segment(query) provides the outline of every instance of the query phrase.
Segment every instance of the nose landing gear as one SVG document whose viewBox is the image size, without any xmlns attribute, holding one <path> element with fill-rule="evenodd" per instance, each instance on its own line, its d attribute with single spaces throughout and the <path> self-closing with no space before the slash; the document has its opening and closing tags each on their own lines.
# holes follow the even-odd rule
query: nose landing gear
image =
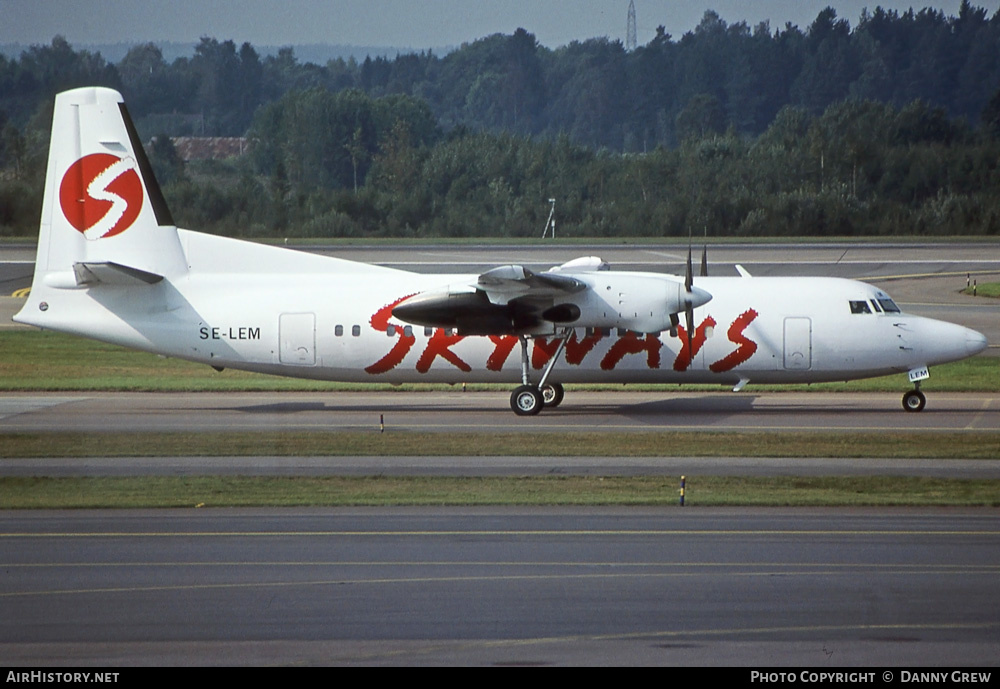
<svg viewBox="0 0 1000 689">
<path fill-rule="evenodd" d="M 916 388 L 903 394 L 902 405 L 907 412 L 920 412 L 925 408 L 926 402 L 926 397 L 919 389 L 919 382 Z"/>
</svg>

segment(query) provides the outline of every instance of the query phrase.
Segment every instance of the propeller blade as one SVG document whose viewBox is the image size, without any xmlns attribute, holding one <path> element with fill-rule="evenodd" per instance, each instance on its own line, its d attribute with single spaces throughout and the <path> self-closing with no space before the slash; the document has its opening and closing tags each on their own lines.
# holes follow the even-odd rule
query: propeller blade
<svg viewBox="0 0 1000 689">
<path fill-rule="evenodd" d="M 689 356 L 692 351 L 692 341 L 694 326 L 693 308 L 692 304 L 689 300 L 686 305 L 685 313 L 686 325 L 686 333 Z"/>
<path fill-rule="evenodd" d="M 685 283 L 685 291 L 688 297 L 685 303 L 685 316 L 687 347 L 689 354 L 692 350 L 693 324 L 694 319 L 693 314 L 692 292 L 693 284 L 692 247 L 693 243 L 689 231 L 689 247 L 686 264 Z"/>
<path fill-rule="evenodd" d="M 690 293 L 693 282 L 692 255 L 692 250 L 689 242 L 689 250 L 687 258 L 685 280 L 685 291 Z"/>
<path fill-rule="evenodd" d="M 694 320 L 694 308 L 705 304 L 712 299 L 712 295 L 703 289 L 693 287 L 693 243 L 689 235 L 689 248 L 687 258 L 684 284 L 686 294 L 682 303 L 685 315 L 686 337 L 689 353 L 693 342 Z M 670 314 L 671 336 L 676 336 L 676 332 L 679 325 L 679 312 Z M 701 276 L 707 276 L 707 243 L 703 250 L 701 262 Z"/>
</svg>

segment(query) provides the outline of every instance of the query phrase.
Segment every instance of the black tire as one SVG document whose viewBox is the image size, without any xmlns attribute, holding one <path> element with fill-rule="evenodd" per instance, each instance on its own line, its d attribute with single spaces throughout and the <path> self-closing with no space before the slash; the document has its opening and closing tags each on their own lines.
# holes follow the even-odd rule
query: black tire
<svg viewBox="0 0 1000 689">
<path fill-rule="evenodd" d="M 559 406 L 563 400 L 565 395 L 564 389 L 562 385 L 558 383 L 554 383 L 545 385 L 540 391 L 543 398 L 543 403 L 546 408 L 554 408 Z"/>
<path fill-rule="evenodd" d="M 537 415 L 542 409 L 544 405 L 544 400 L 540 391 L 533 386 L 520 386 L 513 391 L 510 398 L 510 404 L 512 409 L 517 415 L 526 416 Z"/>
<path fill-rule="evenodd" d="M 908 412 L 921 412 L 925 407 L 926 403 L 926 399 L 923 393 L 917 390 L 911 390 L 903 395 L 902 402 L 903 408 Z"/>
</svg>

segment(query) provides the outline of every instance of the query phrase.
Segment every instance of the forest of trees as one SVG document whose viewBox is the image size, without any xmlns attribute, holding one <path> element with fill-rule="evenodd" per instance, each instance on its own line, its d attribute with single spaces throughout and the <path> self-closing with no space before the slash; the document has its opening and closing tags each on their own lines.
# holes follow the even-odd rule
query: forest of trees
<svg viewBox="0 0 1000 689">
<path fill-rule="evenodd" d="M 954 18 L 935 10 L 865 12 L 853 28 L 828 7 L 807 27 L 729 24 L 710 10 L 694 30 L 675 40 L 661 27 L 653 40 L 629 53 L 619 42 L 599 38 L 548 50 L 526 30 L 479 39 L 441 57 L 428 52 L 377 59 L 300 63 L 290 48 L 262 59 L 251 45 L 203 37 L 191 57 L 166 62 L 155 44 L 136 45 L 115 65 L 60 38 L 0 61 L 0 234 L 29 236 L 36 231 L 53 94 L 79 85 L 107 85 L 123 92 L 178 222 L 194 229 L 244 236 L 538 236 L 555 197 L 561 235 L 585 236 L 789 235 L 1000 234 L 1000 11 L 992 17 L 966 0 Z M 168 139 L 176 135 L 247 136 L 251 152 L 240 159 L 182 164 Z"/>
</svg>

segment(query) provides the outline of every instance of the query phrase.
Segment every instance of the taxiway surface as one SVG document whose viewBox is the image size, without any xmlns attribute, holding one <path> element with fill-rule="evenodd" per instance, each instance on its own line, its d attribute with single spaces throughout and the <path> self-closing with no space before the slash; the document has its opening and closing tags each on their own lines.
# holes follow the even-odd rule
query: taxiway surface
<svg viewBox="0 0 1000 689">
<path fill-rule="evenodd" d="M 1000 535 L 994 510 L 895 510 L 608 508 L 398 508 L 392 509 L 204 510 L 0 513 L 0 554 L 5 582 L 0 597 L 0 655 L 6 664 L 185 665 L 363 664 L 368 665 L 711 665 L 837 667 L 993 666 L 1000 651 L 1000 601 L 995 594 L 1000 568 Z"/>
<path fill-rule="evenodd" d="M 379 432 L 382 420 L 387 433 L 400 430 L 442 432 L 528 432 L 667 430 L 757 431 L 761 430 L 866 431 L 1000 431 L 1000 393 L 928 393 L 928 406 L 922 413 L 905 413 L 895 393 L 805 393 L 607 392 L 569 391 L 563 405 L 534 417 L 518 417 L 510 412 L 507 392 L 464 392 L 458 389 L 443 392 L 219 393 L 6 393 L 0 397 L 0 432 L 264 431 L 322 431 L 343 430 Z"/>
</svg>

